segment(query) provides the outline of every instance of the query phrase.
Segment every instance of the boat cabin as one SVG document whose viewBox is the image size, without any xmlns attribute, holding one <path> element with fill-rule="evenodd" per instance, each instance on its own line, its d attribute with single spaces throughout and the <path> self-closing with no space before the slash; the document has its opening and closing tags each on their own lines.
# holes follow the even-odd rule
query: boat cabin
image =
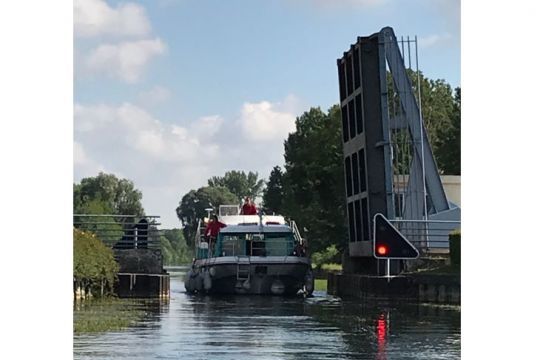
<svg viewBox="0 0 540 360">
<path fill-rule="evenodd" d="M 295 244 L 294 235 L 289 226 L 285 225 L 269 225 L 265 226 L 253 225 L 233 225 L 223 228 L 219 233 L 214 251 L 214 257 L 225 256 L 286 256 L 293 255 Z"/>
<path fill-rule="evenodd" d="M 196 258 L 201 259 L 213 257 L 240 256 L 289 256 L 296 255 L 298 248 L 303 245 L 303 240 L 298 232 L 294 223 L 288 224 L 282 215 L 240 215 L 240 208 L 236 205 L 220 205 L 218 220 L 228 226 L 221 229 L 215 243 L 209 243 L 201 234 L 205 232 L 200 223 L 196 242 Z"/>
</svg>

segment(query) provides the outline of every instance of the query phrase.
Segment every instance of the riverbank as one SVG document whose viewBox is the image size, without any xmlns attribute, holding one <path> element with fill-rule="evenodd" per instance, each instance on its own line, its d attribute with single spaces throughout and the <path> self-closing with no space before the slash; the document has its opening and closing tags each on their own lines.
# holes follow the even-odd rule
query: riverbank
<svg viewBox="0 0 540 360">
<path fill-rule="evenodd" d="M 142 304 L 140 300 L 120 299 L 112 297 L 107 298 L 81 301 L 75 301 L 73 315 L 73 330 L 75 334 L 104 332 L 122 330 L 140 321 L 144 317 L 145 312 L 142 308 Z"/>
<path fill-rule="evenodd" d="M 393 299 L 442 304 L 459 305 L 461 300 L 461 287 L 460 289 L 461 276 L 459 266 L 445 266 L 439 268 L 402 274 L 388 278 L 383 276 L 376 276 L 355 274 L 329 273 L 328 278 L 328 293 L 334 295 L 340 296 L 362 298 L 378 298 Z"/>
<path fill-rule="evenodd" d="M 315 279 L 314 286 L 314 290 L 317 291 L 327 291 L 327 286 L 328 280 L 326 279 Z"/>
</svg>

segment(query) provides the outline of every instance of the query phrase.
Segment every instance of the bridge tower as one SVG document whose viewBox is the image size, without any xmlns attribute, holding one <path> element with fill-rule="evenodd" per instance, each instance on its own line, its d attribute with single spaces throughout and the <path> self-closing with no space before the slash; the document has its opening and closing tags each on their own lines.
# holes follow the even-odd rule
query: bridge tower
<svg viewBox="0 0 540 360">
<path fill-rule="evenodd" d="M 460 208 L 447 200 L 422 118 L 421 95 L 413 89 L 411 58 L 415 60 L 418 75 L 417 40 L 398 40 L 392 28 L 386 27 L 368 37 L 358 37 L 356 43 L 337 60 L 342 121 L 342 133 L 347 212 L 349 235 L 348 252 L 344 257 L 344 271 L 351 273 L 380 274 L 382 266 L 373 255 L 373 220 L 376 214 L 383 214 L 424 255 L 437 250 L 448 251 L 448 233 L 459 226 Z M 393 273 L 400 271 L 402 264 L 396 261 L 393 265 Z M 411 43 L 417 52 L 411 57 Z M 404 58 L 408 57 L 408 69 Z"/>
</svg>

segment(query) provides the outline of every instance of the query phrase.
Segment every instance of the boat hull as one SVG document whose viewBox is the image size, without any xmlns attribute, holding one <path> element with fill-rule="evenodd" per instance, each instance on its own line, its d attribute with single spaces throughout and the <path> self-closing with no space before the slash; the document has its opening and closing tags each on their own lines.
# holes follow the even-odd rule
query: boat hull
<svg viewBox="0 0 540 360">
<path fill-rule="evenodd" d="M 309 296 L 313 290 L 313 276 L 310 262 L 308 258 L 291 256 L 281 257 L 242 257 L 230 256 L 196 260 L 187 275 L 185 281 L 185 286 L 188 293 L 227 294 L 287 295 L 295 295 L 300 291 Z"/>
</svg>

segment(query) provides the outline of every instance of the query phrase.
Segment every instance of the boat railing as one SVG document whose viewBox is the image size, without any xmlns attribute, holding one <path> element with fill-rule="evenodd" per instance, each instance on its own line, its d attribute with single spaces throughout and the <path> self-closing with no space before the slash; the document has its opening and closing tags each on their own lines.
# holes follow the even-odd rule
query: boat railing
<svg viewBox="0 0 540 360">
<path fill-rule="evenodd" d="M 293 220 L 290 221 L 290 226 L 293 231 L 294 236 L 297 243 L 298 242 L 300 244 L 305 246 L 305 239 L 303 239 L 300 233 L 295 221 Z"/>
<path fill-rule="evenodd" d="M 205 230 L 204 221 L 199 218 L 197 228 L 195 235 L 195 250 L 196 258 L 207 258 L 212 256 L 211 251 L 212 247 L 207 241 L 203 234 Z"/>
<path fill-rule="evenodd" d="M 194 241 L 196 249 L 199 248 L 201 240 L 201 221 L 199 218 L 197 228 L 195 235 L 195 241 Z"/>
</svg>

